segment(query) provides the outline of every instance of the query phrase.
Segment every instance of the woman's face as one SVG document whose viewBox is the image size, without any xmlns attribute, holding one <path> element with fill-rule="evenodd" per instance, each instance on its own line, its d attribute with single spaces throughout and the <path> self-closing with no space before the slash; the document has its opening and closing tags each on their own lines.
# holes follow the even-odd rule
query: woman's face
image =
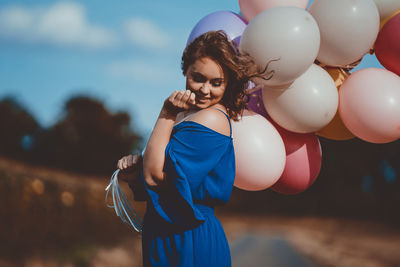
<svg viewBox="0 0 400 267">
<path fill-rule="evenodd" d="M 195 93 L 195 106 L 201 109 L 209 107 L 218 103 L 221 101 L 225 91 L 226 90 L 227 80 L 225 77 L 224 71 L 220 65 L 209 57 L 205 57 L 197 60 L 191 65 L 189 67 L 186 73 L 186 89 L 190 90 Z"/>
</svg>

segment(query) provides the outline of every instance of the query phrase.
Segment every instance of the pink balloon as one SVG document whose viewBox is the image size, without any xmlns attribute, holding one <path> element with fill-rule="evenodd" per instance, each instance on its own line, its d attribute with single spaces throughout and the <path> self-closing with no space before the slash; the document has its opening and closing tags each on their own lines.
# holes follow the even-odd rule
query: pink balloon
<svg viewBox="0 0 400 267">
<path fill-rule="evenodd" d="M 239 4 L 241 12 L 243 16 L 248 22 L 254 18 L 257 15 L 267 9 L 272 7 L 283 6 L 295 6 L 304 9 L 306 9 L 307 6 L 309 1 L 307 0 L 239 0 Z"/>
<path fill-rule="evenodd" d="M 356 136 L 365 141 L 373 143 L 386 143 L 394 141 L 400 138 L 400 77 L 397 75 L 387 70 L 376 68 L 367 68 L 352 73 L 344 82 L 339 93 L 339 110 L 341 118 L 348 129 Z"/>
<path fill-rule="evenodd" d="M 251 111 L 245 110 L 240 121 L 236 122 L 232 122 L 236 164 L 236 175 L 234 185 L 244 190 L 253 191 L 262 190 L 274 185 L 283 172 L 285 164 L 285 148 L 282 139 L 277 131 L 270 122 L 260 115 Z"/>
<path fill-rule="evenodd" d="M 249 109 L 263 116 L 269 120 L 278 131 L 284 142 L 286 153 L 286 162 L 284 170 L 280 178 L 270 189 L 283 194 L 296 194 L 302 192 L 311 186 L 317 178 L 321 168 L 322 155 L 320 143 L 318 138 L 314 133 L 302 134 L 291 132 L 284 129 L 277 124 L 269 117 L 262 101 L 262 89 L 259 89 L 251 94 L 248 105 Z"/>
<path fill-rule="evenodd" d="M 275 125 L 281 136 L 284 142 L 286 151 L 286 163 L 284 171 L 277 183 L 272 186 L 272 190 L 285 194 L 296 194 L 304 191 L 312 185 L 320 172 L 321 166 L 322 153 L 320 143 L 317 136 L 313 133 L 305 134 L 301 134 L 290 132 L 276 125 Z"/>
</svg>

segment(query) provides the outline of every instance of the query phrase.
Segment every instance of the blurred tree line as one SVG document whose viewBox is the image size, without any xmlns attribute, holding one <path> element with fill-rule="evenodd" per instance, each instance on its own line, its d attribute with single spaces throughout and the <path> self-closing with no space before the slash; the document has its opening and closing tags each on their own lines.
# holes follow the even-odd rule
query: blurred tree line
<svg viewBox="0 0 400 267">
<path fill-rule="evenodd" d="M 356 138 L 348 141 L 336 141 L 320 138 L 323 154 L 321 172 L 313 185 L 307 191 L 294 195 L 283 195 L 269 189 L 255 192 L 249 192 L 234 188 L 230 201 L 223 209 L 242 213 L 280 214 L 292 216 L 310 215 L 343 216 L 383 220 L 400 225 L 400 140 L 386 144 L 374 144 L 365 142 Z M 137 148 L 142 140 L 138 133 L 130 128 L 130 116 L 122 111 L 114 114 L 107 110 L 101 102 L 84 96 L 75 96 L 66 101 L 63 110 L 63 115 L 55 124 L 48 128 L 42 128 L 24 107 L 11 97 L 0 99 L 0 122 L 2 126 L 0 133 L 0 154 L 29 162 L 81 173 L 106 175 L 110 176 L 115 169 L 117 160 Z"/>
<path fill-rule="evenodd" d="M 99 175 L 111 175 L 116 168 L 117 160 L 123 156 L 131 153 L 133 149 L 137 148 L 142 137 L 130 127 L 131 117 L 125 112 L 112 113 L 99 101 L 86 96 L 74 96 L 67 100 L 63 108 L 63 115 L 55 124 L 47 128 L 43 128 L 36 120 L 15 98 L 8 96 L 0 100 L 0 123 L 2 127 L 0 134 L 0 154 L 7 157 L 74 172 Z"/>
</svg>

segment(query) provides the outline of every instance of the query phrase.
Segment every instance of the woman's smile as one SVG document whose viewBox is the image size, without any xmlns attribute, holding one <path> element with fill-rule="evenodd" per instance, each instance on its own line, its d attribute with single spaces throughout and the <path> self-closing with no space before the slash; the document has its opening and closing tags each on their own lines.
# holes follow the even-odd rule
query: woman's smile
<svg viewBox="0 0 400 267">
<path fill-rule="evenodd" d="M 207 97 L 200 96 L 196 94 L 196 98 L 195 98 L 198 102 L 202 102 L 203 103 L 209 100 L 211 98 Z"/>
</svg>

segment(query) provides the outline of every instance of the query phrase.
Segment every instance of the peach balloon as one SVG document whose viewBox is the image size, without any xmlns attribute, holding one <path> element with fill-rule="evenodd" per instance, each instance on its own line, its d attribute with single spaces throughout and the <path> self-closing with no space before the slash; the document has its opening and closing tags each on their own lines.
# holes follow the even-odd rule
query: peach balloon
<svg viewBox="0 0 400 267">
<path fill-rule="evenodd" d="M 352 73 L 344 82 L 339 93 L 340 97 L 339 111 L 345 125 L 354 135 L 365 141 L 373 143 L 386 143 L 394 141 L 400 138 L 400 77 L 397 75 L 387 70 L 376 68 L 367 68 Z"/>
<path fill-rule="evenodd" d="M 340 117 L 339 112 L 336 112 L 335 116 L 329 124 L 317 132 L 318 135 L 329 139 L 336 140 L 347 140 L 351 139 L 355 137 L 346 127 Z M 325 67 L 324 69 L 327 71 L 334 81 L 336 86 L 339 92 L 341 86 L 346 78 L 351 74 L 344 69 L 336 68 Z"/>
<path fill-rule="evenodd" d="M 270 122 L 260 115 L 251 111 L 245 110 L 240 121 L 232 121 L 233 135 L 233 139 L 235 151 L 236 167 L 236 175 L 234 185 L 239 188 L 244 190 L 253 191 L 262 190 L 270 187 L 278 180 L 284 170 L 285 162 L 285 146 L 279 133 Z"/>
<path fill-rule="evenodd" d="M 267 9 L 272 7 L 281 6 L 295 6 L 304 9 L 307 7 L 309 1 L 307 0 L 239 0 L 239 4 L 241 12 L 244 17 L 248 22 L 254 18 L 257 15 Z"/>
</svg>

